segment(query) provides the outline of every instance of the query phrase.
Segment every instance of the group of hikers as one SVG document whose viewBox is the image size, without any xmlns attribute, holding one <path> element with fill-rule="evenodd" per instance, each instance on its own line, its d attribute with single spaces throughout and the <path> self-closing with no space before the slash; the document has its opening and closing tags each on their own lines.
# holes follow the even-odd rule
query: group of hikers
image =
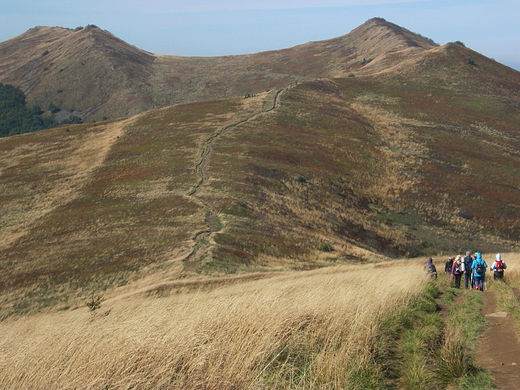
<svg viewBox="0 0 520 390">
<path fill-rule="evenodd" d="M 473 257 L 469 250 L 464 258 L 460 255 L 453 257 L 449 257 L 445 264 L 444 272 L 453 279 L 454 288 L 461 288 L 461 283 L 463 274 L 465 278 L 465 288 L 468 289 L 470 288 L 482 291 L 484 290 L 485 277 L 488 266 L 481 253 L 477 252 Z M 504 276 L 504 271 L 507 267 L 505 262 L 502 258 L 500 253 L 496 253 L 496 258 L 489 271 L 493 274 L 495 280 L 502 280 Z M 430 257 L 424 268 L 426 273 L 432 278 L 437 278 L 437 271 L 432 258 Z"/>
</svg>

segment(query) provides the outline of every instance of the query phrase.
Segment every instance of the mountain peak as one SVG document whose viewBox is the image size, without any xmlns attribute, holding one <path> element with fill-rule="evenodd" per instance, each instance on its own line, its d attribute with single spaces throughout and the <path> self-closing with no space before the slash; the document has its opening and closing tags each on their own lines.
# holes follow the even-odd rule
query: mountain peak
<svg viewBox="0 0 520 390">
<path fill-rule="evenodd" d="M 390 23 L 386 21 L 386 19 L 379 17 L 373 17 L 365 22 L 364 24 L 387 24 Z"/>
<path fill-rule="evenodd" d="M 379 43 L 384 43 L 385 38 L 387 40 L 393 36 L 398 37 L 409 47 L 420 47 L 428 49 L 439 45 L 434 42 L 434 41 L 419 34 L 410 31 L 393 23 L 389 22 L 382 18 L 376 17 L 370 19 L 366 22 L 355 29 L 350 33 L 360 33 L 368 35 L 372 35 L 372 41 L 377 37 L 382 38 Z M 384 32 L 383 36 L 380 32 Z"/>
<path fill-rule="evenodd" d="M 36 27 L 19 36 L 0 43 L 0 82 L 14 85 L 24 91 L 30 104 L 46 107 L 50 104 L 67 109 L 83 119 L 97 120 L 132 115 L 154 108 L 203 100 L 213 100 L 231 96 L 244 96 L 283 86 L 293 81 L 329 77 L 346 77 L 353 74 L 360 76 L 382 72 L 411 59 L 419 60 L 424 53 L 439 46 L 431 40 L 379 17 L 373 17 L 344 36 L 327 40 L 307 43 L 290 48 L 246 55 L 214 57 L 183 57 L 152 54 L 131 45 L 93 24 L 72 29 L 57 27 Z"/>
</svg>

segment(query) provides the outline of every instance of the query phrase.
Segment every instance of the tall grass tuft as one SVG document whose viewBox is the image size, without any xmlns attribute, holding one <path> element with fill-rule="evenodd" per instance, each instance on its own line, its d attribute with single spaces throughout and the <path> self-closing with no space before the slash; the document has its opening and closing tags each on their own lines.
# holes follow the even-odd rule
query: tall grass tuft
<svg viewBox="0 0 520 390">
<path fill-rule="evenodd" d="M 448 383 L 454 381 L 455 379 L 464 377 L 469 371 L 471 364 L 471 358 L 470 351 L 464 343 L 462 338 L 459 332 L 455 330 L 448 330 L 445 335 L 442 345 L 438 353 L 438 371 L 442 380 Z"/>
<path fill-rule="evenodd" d="M 436 352 L 436 373 L 439 380 L 444 386 L 449 386 L 460 389 L 493 389 L 492 380 L 490 373 L 477 366 L 473 358 L 477 341 L 487 323 L 481 312 L 483 301 L 482 292 L 473 290 L 464 291 L 447 287 L 446 294 L 447 298 L 444 302 L 451 302 L 445 320 L 445 328 L 440 346 Z"/>
<path fill-rule="evenodd" d="M 499 305 L 500 309 L 509 313 L 512 317 L 518 331 L 520 331 L 520 255 L 516 254 L 503 254 L 503 258 L 506 260 L 507 270 L 505 271 L 504 282 L 497 281 L 493 281 L 490 283 L 490 288 L 496 292 L 499 299 Z"/>
</svg>

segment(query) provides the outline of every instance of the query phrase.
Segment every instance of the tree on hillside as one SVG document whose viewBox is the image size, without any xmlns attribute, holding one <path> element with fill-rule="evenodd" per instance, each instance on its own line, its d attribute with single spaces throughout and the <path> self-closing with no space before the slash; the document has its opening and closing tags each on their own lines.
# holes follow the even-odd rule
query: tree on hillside
<svg viewBox="0 0 520 390">
<path fill-rule="evenodd" d="M 57 122 L 49 118 L 42 116 L 43 112 L 39 106 L 27 107 L 24 93 L 19 89 L 11 85 L 5 85 L 0 82 L 0 137 L 4 137 L 19 134 L 40 130 L 57 126 Z"/>
</svg>

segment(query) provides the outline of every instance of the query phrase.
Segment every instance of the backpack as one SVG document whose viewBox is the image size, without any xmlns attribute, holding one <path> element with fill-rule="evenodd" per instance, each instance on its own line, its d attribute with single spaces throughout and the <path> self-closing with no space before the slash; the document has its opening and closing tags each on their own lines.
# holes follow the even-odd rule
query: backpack
<svg viewBox="0 0 520 390">
<path fill-rule="evenodd" d="M 483 263 L 478 263 L 476 267 L 476 273 L 480 276 L 484 276 L 486 271 L 486 268 Z"/>
<path fill-rule="evenodd" d="M 427 267 L 427 272 L 431 279 L 432 278 L 437 278 L 437 273 L 436 268 L 434 264 L 429 264 Z"/>
<path fill-rule="evenodd" d="M 474 260 L 470 257 L 466 257 L 463 259 L 464 265 L 465 263 L 465 268 L 467 272 L 470 270 L 471 270 L 471 265 L 473 261 Z"/>
<path fill-rule="evenodd" d="M 503 272 L 504 268 L 504 266 L 502 260 L 498 260 L 500 261 L 496 261 L 495 268 L 494 266 L 495 270 L 495 271 L 502 272 Z"/>
<path fill-rule="evenodd" d="M 462 271 L 462 264 L 458 262 L 455 262 L 454 271 L 458 273 L 461 273 Z"/>
</svg>

